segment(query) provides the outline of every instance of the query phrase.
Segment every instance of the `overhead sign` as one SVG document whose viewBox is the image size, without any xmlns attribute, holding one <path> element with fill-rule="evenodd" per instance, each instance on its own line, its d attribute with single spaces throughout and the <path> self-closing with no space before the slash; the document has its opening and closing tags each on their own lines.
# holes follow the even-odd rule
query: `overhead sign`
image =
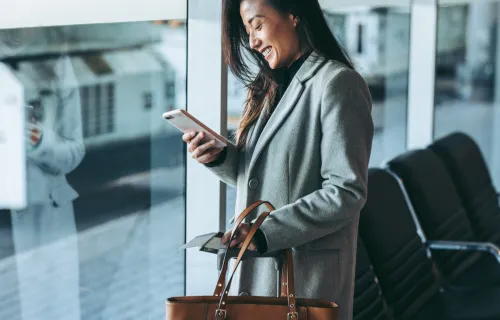
<svg viewBox="0 0 500 320">
<path fill-rule="evenodd" d="M 0 63 L 0 177 L 2 177 L 0 184 L 0 209 L 20 209 L 26 207 L 26 165 L 24 136 L 24 110 L 23 87 L 12 71 L 5 64 Z"/>
</svg>

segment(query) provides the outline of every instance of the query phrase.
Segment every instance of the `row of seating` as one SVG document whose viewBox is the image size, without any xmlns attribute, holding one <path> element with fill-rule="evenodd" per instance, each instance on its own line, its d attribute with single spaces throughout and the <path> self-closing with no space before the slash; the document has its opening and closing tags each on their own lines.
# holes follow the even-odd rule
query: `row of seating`
<svg viewBox="0 0 500 320">
<path fill-rule="evenodd" d="M 500 319 L 500 214 L 499 200 L 482 154 L 473 139 L 463 133 L 453 133 L 432 143 L 427 148 L 409 151 L 391 160 L 383 168 L 374 168 L 369 170 L 368 199 L 360 215 L 354 305 L 354 320 L 438 319 L 443 320 Z"/>
</svg>

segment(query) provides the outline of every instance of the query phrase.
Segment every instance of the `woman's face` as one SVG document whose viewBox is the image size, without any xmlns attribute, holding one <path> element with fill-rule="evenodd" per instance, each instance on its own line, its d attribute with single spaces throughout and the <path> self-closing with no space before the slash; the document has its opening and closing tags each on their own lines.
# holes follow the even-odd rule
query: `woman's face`
<svg viewBox="0 0 500 320">
<path fill-rule="evenodd" d="M 251 48 L 259 52 L 268 63 L 271 69 L 290 66 L 296 59 L 300 57 L 300 50 L 299 39 L 296 30 L 297 22 L 292 14 L 282 14 L 267 4 L 265 0 L 242 0 L 240 7 L 240 14 L 246 30 L 249 35 L 249 44 Z"/>
</svg>

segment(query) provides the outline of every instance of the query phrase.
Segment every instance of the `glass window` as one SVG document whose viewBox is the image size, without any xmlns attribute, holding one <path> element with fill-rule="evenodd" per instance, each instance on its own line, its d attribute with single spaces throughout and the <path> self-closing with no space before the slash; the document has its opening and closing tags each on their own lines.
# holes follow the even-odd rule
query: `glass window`
<svg viewBox="0 0 500 320">
<path fill-rule="evenodd" d="M 496 188 L 500 190 L 500 90 L 498 78 L 500 74 L 499 63 L 500 45 L 498 28 L 500 16 L 500 6 L 498 1 L 466 1 L 469 3 L 451 4 L 440 4 L 438 10 L 438 29 L 436 63 L 434 138 L 439 138 L 456 131 L 461 131 L 471 136 L 478 144 L 489 166 Z"/>
<path fill-rule="evenodd" d="M 404 0 L 400 6 L 382 7 L 344 7 L 336 5 L 334 1 L 330 1 L 323 9 L 326 20 L 332 31 L 351 57 L 357 70 L 364 78 L 369 86 L 373 100 L 372 113 L 375 129 L 370 165 L 374 167 L 406 150 L 406 123 L 410 32 L 410 1 Z M 228 132 L 230 136 L 237 127 L 242 112 L 245 99 L 245 90 L 229 70 L 228 79 Z M 235 190 L 228 185 L 227 192 L 227 201 L 228 219 L 232 218 L 235 205 Z"/>
<path fill-rule="evenodd" d="M 23 86 L 26 112 L 27 183 L 28 206 L 21 210 L 3 210 L 0 214 L 0 319 L 127 319 L 159 319 L 164 317 L 164 297 L 184 295 L 184 252 L 177 250 L 185 243 L 185 151 L 179 132 L 162 120 L 161 113 L 174 108 L 185 108 L 186 89 L 186 21 L 135 22 L 0 30 L 0 63 L 7 67 Z"/>
</svg>

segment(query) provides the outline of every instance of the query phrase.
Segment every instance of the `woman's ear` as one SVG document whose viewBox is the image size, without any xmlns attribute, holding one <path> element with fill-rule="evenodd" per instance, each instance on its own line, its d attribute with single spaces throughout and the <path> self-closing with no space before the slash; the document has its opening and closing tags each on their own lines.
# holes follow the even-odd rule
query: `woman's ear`
<svg viewBox="0 0 500 320">
<path fill-rule="evenodd" d="M 290 13 L 289 18 L 293 23 L 294 27 L 297 27 L 298 22 L 299 24 L 299 20 L 298 16 L 291 14 Z"/>
</svg>

